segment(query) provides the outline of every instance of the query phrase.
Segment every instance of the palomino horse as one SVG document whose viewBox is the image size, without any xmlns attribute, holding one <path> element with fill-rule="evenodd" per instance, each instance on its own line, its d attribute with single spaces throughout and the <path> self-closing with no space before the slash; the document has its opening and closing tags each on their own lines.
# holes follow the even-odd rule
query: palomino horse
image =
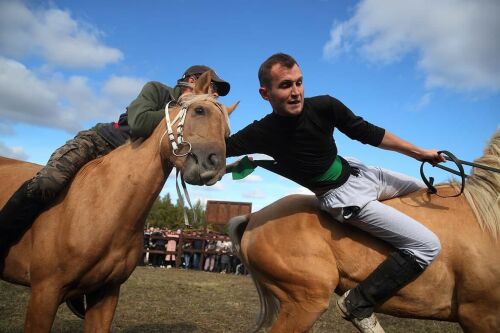
<svg viewBox="0 0 500 333">
<path fill-rule="evenodd" d="M 333 291 L 340 295 L 367 277 L 387 256 L 391 250 L 390 246 L 349 225 L 336 222 L 320 210 L 315 196 L 292 195 L 281 199 L 253 214 L 233 218 L 230 223 L 230 234 L 240 256 L 252 275 L 260 297 L 261 309 L 257 328 L 273 325 L 270 332 L 306 332 L 327 308 Z M 454 198 L 443 198 L 420 191 L 384 202 L 420 221 L 436 233 L 442 244 L 442 253 L 422 275 L 380 306 L 376 311 L 396 316 L 458 322 L 465 332 L 500 332 L 500 244 L 498 237 L 500 230 L 500 174 L 490 172 L 475 168 L 467 181 L 465 194 Z M 500 131 L 498 131 L 482 157 L 475 162 L 496 168 L 500 167 Z M 444 196 L 454 193 L 453 185 L 440 185 L 437 190 Z"/>
<path fill-rule="evenodd" d="M 185 180 L 196 185 L 213 184 L 220 179 L 225 172 L 225 137 L 229 135 L 228 115 L 237 105 L 226 108 L 211 96 L 206 94 L 212 75 L 208 72 L 199 78 L 194 94 L 184 100 L 182 106 L 187 107 L 183 135 L 185 141 L 191 144 L 191 152 L 185 157 L 175 157 L 165 134 L 165 121 L 160 122 L 150 137 L 125 144 L 104 157 L 91 161 L 80 170 L 65 193 L 61 194 L 55 203 L 39 216 L 32 226 L 10 250 L 0 271 L 3 280 L 32 287 L 25 322 L 25 332 L 50 332 L 58 306 L 66 300 L 86 294 L 87 298 L 87 308 L 84 325 L 85 332 L 109 332 L 118 300 L 120 286 L 130 276 L 142 254 L 143 230 L 145 219 L 173 167 L 181 169 Z M 0 157 L 0 181 L 2 188 L 0 195 L 0 207 L 4 204 L 17 188 L 41 168 L 37 165 Z M 176 106 L 169 111 L 173 117 L 180 112 L 180 107 Z"/>
</svg>

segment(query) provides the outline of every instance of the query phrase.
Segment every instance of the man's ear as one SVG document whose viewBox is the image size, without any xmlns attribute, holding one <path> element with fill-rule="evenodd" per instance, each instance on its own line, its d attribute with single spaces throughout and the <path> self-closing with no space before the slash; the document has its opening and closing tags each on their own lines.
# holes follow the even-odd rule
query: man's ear
<svg viewBox="0 0 500 333">
<path fill-rule="evenodd" d="M 208 94 L 213 72 L 210 70 L 202 74 L 197 80 L 195 84 L 194 93 L 197 94 Z"/>
<path fill-rule="evenodd" d="M 260 87 L 259 90 L 259 92 L 261 96 L 264 100 L 269 100 L 269 98 L 268 91 L 266 87 Z"/>
</svg>

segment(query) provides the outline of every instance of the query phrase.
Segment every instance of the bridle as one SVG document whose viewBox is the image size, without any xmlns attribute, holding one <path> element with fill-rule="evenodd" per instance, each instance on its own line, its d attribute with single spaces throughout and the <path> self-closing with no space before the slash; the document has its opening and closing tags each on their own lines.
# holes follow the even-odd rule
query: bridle
<svg viewBox="0 0 500 333">
<path fill-rule="evenodd" d="M 166 104 L 165 108 L 165 112 L 166 126 L 167 128 L 165 133 L 168 134 L 169 141 L 172 147 L 172 152 L 174 156 L 180 157 L 185 156 L 191 152 L 192 148 L 191 144 L 183 139 L 183 131 L 186 114 L 187 114 L 188 106 L 184 104 L 181 108 L 179 112 L 173 121 L 174 125 L 178 120 L 177 131 L 177 141 L 175 138 L 172 128 L 172 123 L 170 119 L 169 111 L 169 106 L 172 101 L 171 101 Z M 186 153 L 178 153 L 179 146 L 185 145 L 183 144 L 187 144 L 189 148 Z M 160 145 L 161 147 L 161 140 Z"/>
<path fill-rule="evenodd" d="M 174 156 L 178 157 L 182 157 L 190 154 L 192 149 L 192 145 L 188 141 L 184 141 L 183 130 L 188 108 L 191 105 L 187 103 L 183 103 L 179 112 L 172 122 L 170 119 L 169 107 L 172 102 L 176 103 L 175 101 L 171 101 L 166 104 L 165 109 L 166 131 L 162 136 L 160 142 L 160 153 L 161 151 L 161 144 L 164 136 L 167 134 L 172 148 L 172 152 Z M 229 120 L 229 116 L 226 109 L 220 104 L 215 102 L 208 99 L 211 102 L 222 112 L 225 118 L 228 128 L 230 128 Z M 177 139 L 176 139 L 172 128 L 172 124 L 176 124 L 174 123 L 178 122 L 177 127 Z M 179 148 L 184 145 L 188 145 L 188 150 L 184 153 L 179 153 Z"/>
<path fill-rule="evenodd" d="M 191 154 L 192 146 L 190 142 L 184 140 L 183 130 L 187 112 L 191 103 L 182 103 L 180 106 L 181 108 L 179 112 L 173 120 L 170 120 L 169 107 L 172 102 L 176 104 L 176 101 L 169 101 L 165 107 L 165 113 L 166 129 L 160 140 L 159 145 L 160 157 L 162 154 L 162 141 L 165 135 L 167 135 L 172 149 L 172 154 L 177 157 L 182 157 Z M 183 209 L 184 221 L 187 226 L 191 226 L 188 216 L 184 207 L 184 198 L 180 190 L 178 179 L 180 178 L 186 200 L 193 213 L 193 223 L 197 223 L 197 216 L 190 199 L 186 184 L 183 179 L 181 170 L 176 167 L 176 189 L 180 203 Z M 226 109 L 221 104 L 209 99 L 206 99 L 213 103 L 224 115 L 228 129 L 229 127 L 229 116 Z M 175 137 L 172 127 L 177 122 L 177 140 Z M 182 154 L 179 150 L 185 145 L 189 146 L 188 147 L 187 151 Z"/>
</svg>

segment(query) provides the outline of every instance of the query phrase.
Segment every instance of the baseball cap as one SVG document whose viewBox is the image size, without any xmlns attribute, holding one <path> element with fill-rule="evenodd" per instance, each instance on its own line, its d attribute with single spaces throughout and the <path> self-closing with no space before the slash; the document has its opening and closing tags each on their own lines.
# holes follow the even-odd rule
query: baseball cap
<svg viewBox="0 0 500 333">
<path fill-rule="evenodd" d="M 217 87 L 218 92 L 220 96 L 225 96 L 229 93 L 230 89 L 230 84 L 220 78 L 214 70 L 207 66 L 203 65 L 193 65 L 186 70 L 183 75 L 178 81 L 182 81 L 187 77 L 193 75 L 202 74 L 210 70 L 213 72 L 212 80 Z"/>
</svg>

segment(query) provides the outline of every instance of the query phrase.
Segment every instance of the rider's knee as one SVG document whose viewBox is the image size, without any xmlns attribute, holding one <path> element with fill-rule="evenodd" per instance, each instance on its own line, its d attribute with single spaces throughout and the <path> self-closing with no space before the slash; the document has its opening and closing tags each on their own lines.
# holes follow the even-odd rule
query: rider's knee
<svg viewBox="0 0 500 333">
<path fill-rule="evenodd" d="M 418 263 L 424 268 L 425 268 L 429 265 L 437 258 L 440 253 L 442 248 L 440 242 L 438 238 L 434 233 L 432 236 L 430 234 L 424 245 L 422 246 L 416 251 L 412 251 Z"/>
<path fill-rule="evenodd" d="M 432 258 L 431 261 L 431 262 L 435 260 L 438 256 L 440 254 L 442 247 L 439 239 L 434 233 L 432 239 L 429 243 L 428 252 L 428 256 Z"/>
<path fill-rule="evenodd" d="M 61 191 L 64 186 L 57 182 L 38 178 L 34 177 L 28 184 L 27 195 L 30 198 L 42 203 L 48 204 L 52 202 L 55 198 Z"/>
</svg>

